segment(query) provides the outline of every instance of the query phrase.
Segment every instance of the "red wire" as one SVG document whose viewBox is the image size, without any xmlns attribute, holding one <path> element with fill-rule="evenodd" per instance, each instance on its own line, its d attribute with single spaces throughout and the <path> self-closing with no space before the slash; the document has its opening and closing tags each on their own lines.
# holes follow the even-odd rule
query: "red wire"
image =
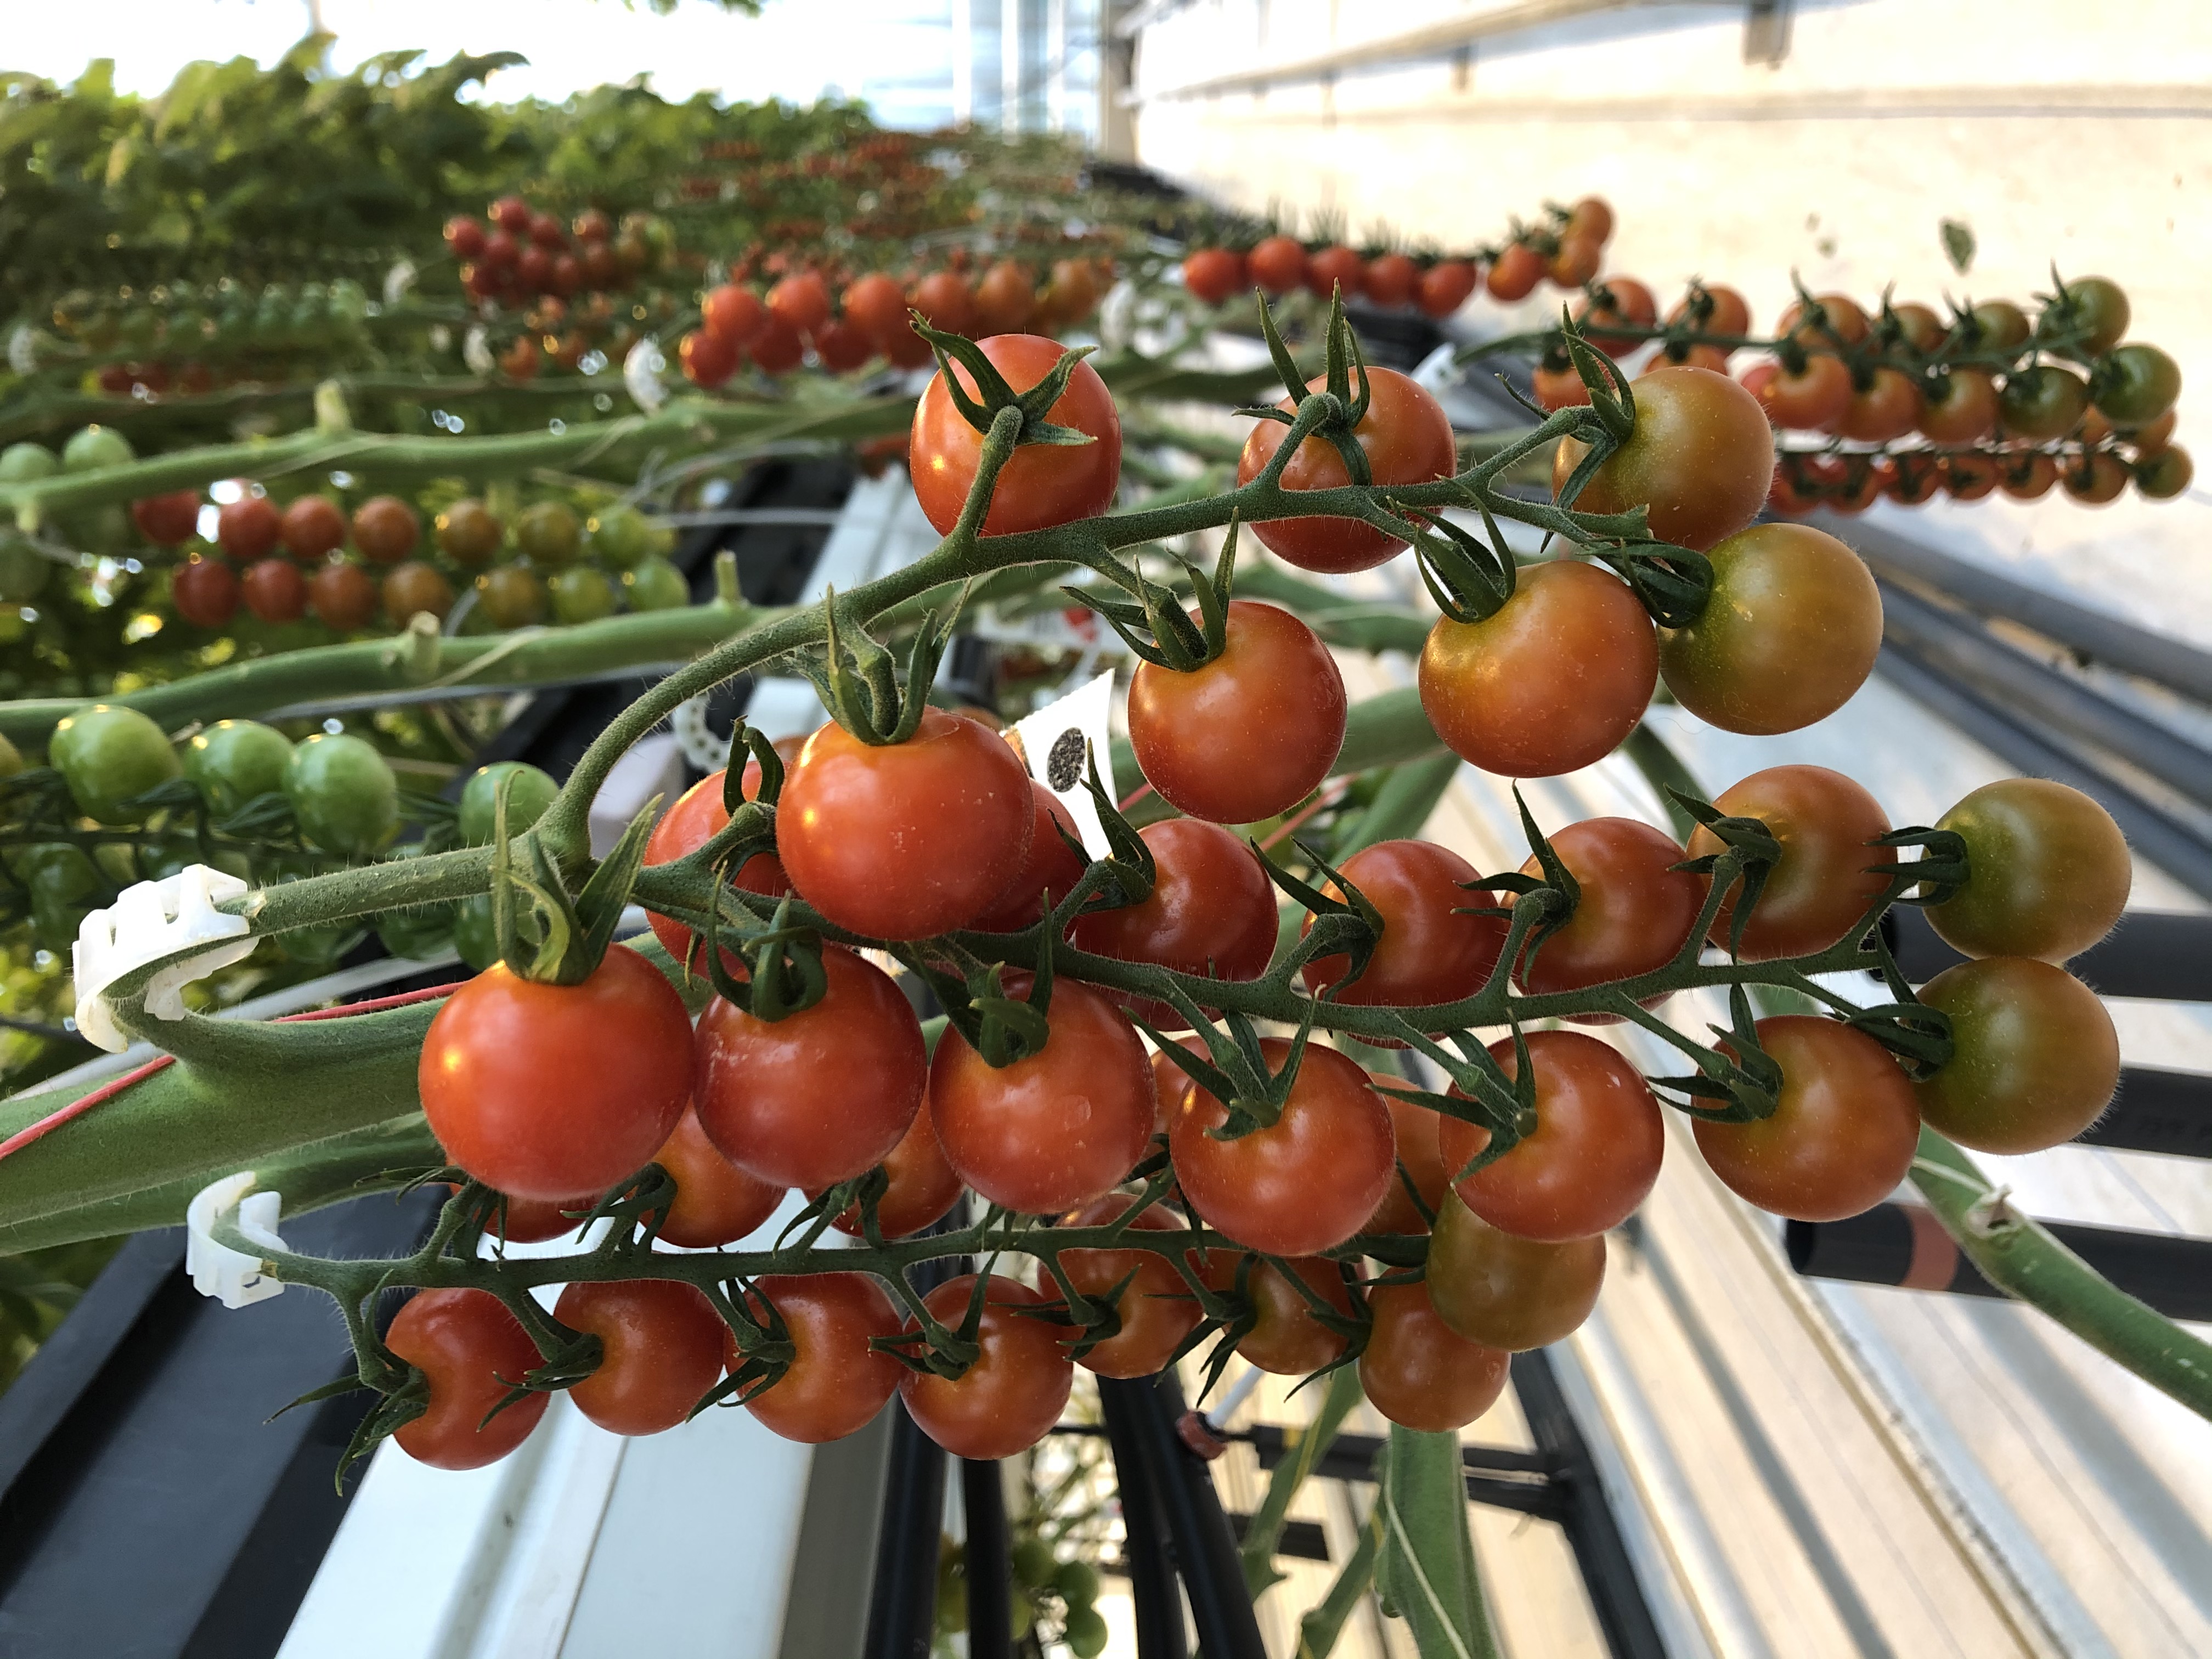
<svg viewBox="0 0 2212 1659">
<path fill-rule="evenodd" d="M 173 1056 L 161 1055 L 24 1127 L 0 1142 L 0 1159 L 3 1159 L 173 1062 Z M 283 1016 L 270 1023 L 303 1023 L 370 1012 L 447 995 L 465 981 L 451 983 L 350 1005 Z"/>
</svg>

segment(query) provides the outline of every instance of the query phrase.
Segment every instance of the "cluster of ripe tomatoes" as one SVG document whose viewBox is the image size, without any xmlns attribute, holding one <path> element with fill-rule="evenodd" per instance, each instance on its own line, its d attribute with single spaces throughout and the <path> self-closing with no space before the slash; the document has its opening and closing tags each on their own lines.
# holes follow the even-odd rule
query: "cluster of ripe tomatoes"
<svg viewBox="0 0 2212 1659">
<path fill-rule="evenodd" d="M 916 368 L 931 362 L 930 346 L 911 326 L 914 312 L 934 330 L 978 337 L 1072 325 L 1091 317 L 1111 275 L 1111 263 L 1082 256 L 1057 258 L 1042 277 L 1014 258 L 1000 258 L 972 280 L 965 255 L 939 269 L 905 279 L 881 270 L 858 275 L 836 292 L 824 271 L 810 266 L 781 276 L 762 295 L 741 282 L 727 283 L 707 293 L 701 304 L 701 326 L 683 337 L 678 352 L 684 375 L 704 390 L 721 386 L 748 363 L 776 377 L 799 368 L 811 349 L 814 363 L 830 374 L 849 374 L 880 359 L 896 368 Z"/>
<path fill-rule="evenodd" d="M 1413 307 L 1436 319 L 1452 315 L 1482 287 L 1503 302 L 1522 300 L 1547 277 L 1561 289 L 1578 289 L 1596 277 L 1613 224 L 1613 210 L 1601 198 L 1589 197 L 1566 210 L 1553 210 L 1539 228 L 1522 230 L 1493 254 L 1420 258 L 1389 249 L 1369 258 L 1339 241 L 1312 246 L 1278 232 L 1244 247 L 1218 245 L 1195 249 L 1182 262 L 1182 283 L 1194 299 L 1218 307 L 1258 287 L 1276 296 L 1303 289 L 1326 301 L 1334 294 L 1386 307 Z"/>
<path fill-rule="evenodd" d="M 775 1432 L 815 1441 L 858 1430 L 896 1392 L 925 1431 L 959 1455 L 1000 1457 L 1035 1443 L 1060 1417 L 1076 1364 L 1114 1377 L 1157 1371 L 1211 1318 L 1255 1365 L 1302 1375 L 1356 1355 L 1367 1397 L 1393 1422 L 1441 1431 L 1473 1421 L 1502 1390 L 1509 1352 L 1560 1339 L 1589 1313 L 1605 1270 L 1605 1237 L 1652 1189 L 1665 1145 L 1660 1099 L 1621 1051 L 1584 1029 L 1549 1029 L 1496 1042 L 1490 1057 L 1534 1102 L 1500 1156 L 1482 1121 L 1436 1111 L 1323 1042 L 1260 1043 L 1279 1096 L 1264 1109 L 1218 1097 L 1196 1036 L 1148 1051 L 1132 1015 L 1170 1035 L 1191 1022 L 1114 963 L 1171 970 L 1201 1009 L 1210 985 L 1259 979 L 1279 938 L 1270 877 L 1231 826 L 1295 807 L 1336 758 L 1346 704 L 1333 659 L 1302 621 L 1270 605 L 1233 602 L 1220 654 L 1191 670 L 1141 665 L 1129 692 L 1128 731 L 1149 784 L 1182 814 L 1141 831 L 1152 875 L 1075 914 L 1048 992 L 1015 969 L 994 990 L 1046 1013 L 1043 1034 L 990 1060 L 953 1024 L 929 1048 L 912 1003 L 868 954 L 824 944 L 819 998 L 772 1018 L 716 995 L 694 1024 L 671 980 L 621 945 L 580 984 L 538 984 L 495 965 L 452 994 L 428 1030 L 417 1079 L 427 1118 L 454 1165 L 505 1195 L 507 1237 L 553 1237 L 653 1161 L 675 1180 L 658 1237 L 702 1248 L 744 1237 L 794 1188 L 816 1196 L 881 1170 L 872 1221 L 886 1238 L 930 1226 L 965 1192 L 1042 1224 L 1012 1248 L 1056 1259 L 1057 1273 L 956 1277 L 917 1299 L 857 1271 L 766 1277 L 708 1291 L 672 1278 L 571 1283 L 554 1318 L 602 1341 L 599 1365 L 569 1390 L 586 1416 L 626 1434 L 671 1427 L 745 1360 L 733 1330 L 788 1342 L 780 1375 L 744 1404 Z M 1880 626 L 1873 585 L 1846 548 L 1802 526 L 1743 527 L 1764 498 L 1773 447 L 1757 400 L 1723 374 L 1673 366 L 1638 381 L 1636 428 L 1581 495 L 1648 507 L 1656 534 L 1711 553 L 1719 599 L 1663 640 L 1625 581 L 1571 557 L 1534 566 L 1489 619 L 1437 623 L 1420 682 L 1440 736 L 1480 766 L 1519 777 L 1580 767 L 1626 734 L 1664 670 L 1679 698 L 1735 730 L 1790 730 L 1829 712 L 1863 679 Z M 1930 915 L 1971 959 L 1926 988 L 1952 1024 L 1954 1057 L 1917 1081 L 1876 1037 L 1836 1019 L 1790 1015 L 1759 1021 L 1755 1041 L 1779 1073 L 1768 1116 L 1697 1118 L 1696 1144 L 1723 1182 L 1778 1214 L 1836 1219 L 1880 1201 L 1905 1174 L 1923 1121 L 1971 1146 L 2013 1152 L 2068 1139 L 2103 1109 L 2117 1079 L 2117 1042 L 2098 1000 L 2057 964 L 2110 929 L 2129 890 L 2128 849 L 2102 809 L 2063 786 L 2021 780 L 1976 791 L 1937 825 L 1966 872 Z M 752 895 L 790 895 L 843 936 L 902 946 L 955 933 L 988 958 L 989 935 L 1036 928 L 1088 870 L 1065 812 L 996 731 L 932 708 L 903 741 L 870 742 L 828 723 L 793 755 L 772 804 L 773 839 L 731 878 Z M 1809 957 L 1864 929 L 1899 870 L 1881 807 L 1853 781 L 1816 766 L 1782 766 L 1743 779 L 1715 803 L 1730 818 L 1757 818 L 1780 848 L 1753 900 L 1729 888 L 1709 943 L 1747 962 Z M 1442 1027 L 1501 969 L 1507 885 L 1432 843 L 1394 840 L 1354 854 L 1328 890 L 1355 890 L 1380 925 L 1369 962 L 1322 953 L 1303 969 L 1310 994 Z M 1710 830 L 1684 845 L 1643 822 L 1601 817 L 1563 829 L 1547 848 L 1579 893 L 1566 920 L 1504 966 L 1523 996 L 1584 998 L 1569 1024 L 1599 1024 L 1602 988 L 1637 981 L 1688 949 L 1714 878 L 1684 865 L 1723 846 Z M 415 1456 L 459 1468 L 501 1456 L 530 1431 L 542 1394 L 487 1414 L 541 1360 L 522 1324 L 484 1290 L 424 1291 L 397 1316 L 388 1346 L 426 1380 L 428 1409 L 397 1433 Z M 1044 528 L 1102 512 L 1118 472 L 1118 421 L 1104 385 L 1079 364 L 1048 417 L 1094 441 L 1018 448 L 1000 478 L 988 532 Z M 1358 434 L 1378 483 L 1428 482 L 1454 470 L 1441 411 L 1412 383 L 1376 370 Z M 979 452 L 939 380 L 918 405 L 912 441 L 924 507 L 949 526 Z M 1304 568 L 1363 568 L 1400 550 L 1371 525 L 1322 517 L 1259 520 L 1253 532 Z M 652 834 L 648 868 L 697 853 L 731 820 L 720 774 L 680 799 Z M 1060 355 L 1050 339 L 1003 335 L 981 349 L 1016 391 L 1040 381 Z M 1427 1234 L 1423 1271 L 1362 1269 L 1362 1236 Z M 1311 437 L 1282 475 L 1291 491 L 1341 483 L 1341 456 Z M 1131 1174 L 1164 1146 L 1173 1186 L 1142 1206 Z M 689 968 L 704 950 L 683 919 L 655 916 L 655 934 Z M 1285 428 L 1261 422 L 1243 474 L 1256 476 Z M 1053 1227 L 1123 1229 L 1055 1251 Z M 757 762 L 735 793 L 761 797 Z"/>
</svg>

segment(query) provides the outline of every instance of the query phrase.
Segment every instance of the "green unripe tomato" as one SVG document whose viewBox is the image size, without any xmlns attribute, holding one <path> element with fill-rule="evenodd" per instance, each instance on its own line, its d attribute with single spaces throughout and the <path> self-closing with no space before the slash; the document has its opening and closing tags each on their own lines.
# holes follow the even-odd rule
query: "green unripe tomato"
<svg viewBox="0 0 2212 1659">
<path fill-rule="evenodd" d="M 1052 1583 L 1057 1564 L 1050 1546 L 1039 1537 L 1031 1535 L 1022 1539 L 1012 1546 L 1010 1556 L 1016 1583 L 1031 1589 L 1042 1589 Z"/>
<path fill-rule="evenodd" d="M 636 612 L 681 608 L 691 603 L 689 581 L 677 567 L 663 557 L 648 556 L 624 577 L 629 609 Z"/>
<path fill-rule="evenodd" d="M 2119 1080 L 2120 1048 L 2111 1017 L 2094 992 L 2062 969 L 2027 957 L 1995 957 L 1957 964 L 1921 988 L 1920 1000 L 1949 1018 L 1954 1046 L 1953 1057 L 1932 1076 L 1913 1085 L 1923 1121 L 1938 1132 L 1971 1149 L 1997 1154 L 2031 1153 L 2070 1140 L 2094 1122 L 2112 1099 Z"/>
<path fill-rule="evenodd" d="M 19 775 L 25 768 L 19 749 L 3 734 L 0 734 L 0 781 Z"/>
<path fill-rule="evenodd" d="M 1079 1606 L 1087 1607 L 1097 1601 L 1101 1586 L 1099 1574 L 1089 1563 L 1078 1559 L 1071 1559 L 1060 1565 L 1054 1577 L 1054 1584 L 1071 1609 Z"/>
<path fill-rule="evenodd" d="M 2130 319 L 2131 307 L 2124 291 L 2107 278 L 2090 276 L 2065 283 L 2065 299 L 2053 308 L 2056 321 L 2064 329 L 2083 331 L 2080 348 L 2089 356 L 2100 356 L 2111 350 L 2124 337 Z"/>
<path fill-rule="evenodd" d="M 96 704 L 64 718 L 57 726 L 49 749 L 51 761 L 62 775 L 79 811 L 104 824 L 120 826 L 141 822 L 143 813 L 124 804 L 180 775 L 178 757 L 160 726 L 143 713 L 125 707 Z"/>
<path fill-rule="evenodd" d="M 95 424 L 86 426 L 70 437 L 62 452 L 61 468 L 64 473 L 82 473 L 127 465 L 137 459 L 134 448 L 122 434 L 112 428 Z"/>
<path fill-rule="evenodd" d="M 451 904 L 436 904 L 383 913 L 376 919 L 375 930 L 389 954 L 396 957 L 411 960 L 426 960 L 453 946 L 456 908 Z"/>
<path fill-rule="evenodd" d="M 2176 497 L 2188 489 L 2193 478 L 2193 464 L 2187 452 L 2179 446 L 2170 446 L 2138 461 L 2135 472 L 2137 491 L 2147 499 L 2166 500 Z"/>
<path fill-rule="evenodd" d="M 2125 838 L 2113 819 L 2093 798 L 2064 784 L 2039 778 L 2001 779 L 1968 793 L 1939 820 L 1936 828 L 1958 833 L 1967 847 L 1968 878 L 1951 896 L 1925 911 L 1938 936 L 1968 957 L 2017 956 L 2060 963 L 2102 939 L 2118 921 L 2130 890 L 2133 867 Z"/>
<path fill-rule="evenodd" d="M 2040 441 L 2064 436 L 2079 425 L 2088 407 L 2087 390 L 2079 376 L 2056 365 L 2045 364 L 2008 374 L 2000 397 L 2000 420 L 2006 433 Z"/>
<path fill-rule="evenodd" d="M 594 567 L 580 567 L 559 572 L 550 583 L 556 621 L 570 625 L 599 620 L 614 614 L 620 597 L 611 578 Z"/>
<path fill-rule="evenodd" d="M 397 781 L 381 754 L 367 740 L 349 735 L 316 734 L 296 746 L 285 769 L 284 787 L 303 838 L 313 847 L 351 858 L 373 854 L 391 842 L 398 827 Z"/>
<path fill-rule="evenodd" d="M 17 860 L 16 870 L 30 888 L 32 902 L 31 923 L 33 940 L 40 948 L 65 953 L 76 939 L 79 927 L 104 885 L 93 863 L 78 848 L 66 844 L 48 844 L 31 848 Z"/>
<path fill-rule="evenodd" d="M 1443 1322 L 1467 1340 L 1514 1352 L 1533 1349 L 1563 1340 L 1579 1326 L 1595 1306 L 1605 1273 L 1607 1248 L 1603 1234 L 1557 1243 L 1524 1238 L 1504 1231 L 1473 1213 L 1454 1191 L 1446 1191 L 1436 1211 L 1425 1282 L 1431 1303 Z"/>
<path fill-rule="evenodd" d="M 1103 1652 L 1109 1639 L 1109 1630 L 1103 1616 L 1092 1605 L 1069 1608 L 1064 1628 L 1065 1639 L 1076 1659 L 1096 1659 Z"/>
<path fill-rule="evenodd" d="M 471 845 L 489 845 L 494 839 L 496 799 L 502 782 L 512 776 L 507 804 L 507 830 L 512 836 L 533 825 L 551 804 L 560 787 L 551 776 L 538 768 L 518 761 L 497 762 L 477 770 L 465 784 L 459 806 L 459 827 L 465 843 Z"/>
<path fill-rule="evenodd" d="M 573 564 L 581 553 L 581 526 L 574 512 L 564 502 L 544 500 L 524 509 L 514 521 L 514 536 L 520 550 L 537 565 L 557 568 Z"/>
<path fill-rule="evenodd" d="M 2173 359 L 2156 346 L 2138 343 L 2118 346 L 2100 363 L 2096 372 L 2096 407 L 2118 428 L 2133 428 L 2151 424 L 2174 405 L 2181 388 L 2181 374 Z"/>
<path fill-rule="evenodd" d="M 481 972 L 501 959 L 490 896 L 488 893 L 472 895 L 456 903 L 452 929 L 452 943 L 464 963 L 475 971 Z"/>
<path fill-rule="evenodd" d="M 2018 306 L 2008 301 L 1998 300 L 1982 303 L 1973 307 L 1971 315 L 1981 331 L 1984 341 L 1999 349 L 2009 349 L 2023 343 L 2029 337 L 2031 328 L 2026 315 Z"/>
<path fill-rule="evenodd" d="M 629 506 L 619 505 L 605 509 L 587 524 L 592 555 L 617 568 L 629 569 L 655 552 L 653 526 L 642 513 Z"/>
<path fill-rule="evenodd" d="M 45 589 L 54 570 L 54 562 L 39 552 L 26 538 L 10 526 L 0 526 L 0 603 L 20 604 L 33 599 Z"/>
<path fill-rule="evenodd" d="M 183 769 L 216 817 L 226 818 L 258 796 L 284 790 L 287 768 L 293 753 L 293 744 L 276 729 L 253 721 L 226 720 L 198 732 L 186 744 Z"/>
<path fill-rule="evenodd" d="M 133 543 L 133 532 L 126 509 L 118 504 L 106 503 L 58 515 L 57 523 L 64 538 L 79 550 L 98 555 L 112 556 L 121 553 Z"/>
<path fill-rule="evenodd" d="M 11 484 L 40 481 L 52 477 L 60 471 L 60 462 L 52 452 L 37 444 L 27 441 L 13 444 L 0 451 L 0 484 Z"/>
</svg>

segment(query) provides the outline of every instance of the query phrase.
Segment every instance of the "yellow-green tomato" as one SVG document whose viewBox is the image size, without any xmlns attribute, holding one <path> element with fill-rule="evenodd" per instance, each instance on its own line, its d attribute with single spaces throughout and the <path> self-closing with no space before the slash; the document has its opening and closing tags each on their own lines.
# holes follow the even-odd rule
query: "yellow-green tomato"
<svg viewBox="0 0 2212 1659">
<path fill-rule="evenodd" d="M 1680 704 L 1711 724 L 1739 733 L 1769 735 L 1799 730 L 1831 714 L 1854 695 L 1870 672 L 1882 640 L 1882 611 L 1879 591 L 1865 565 L 1850 548 L 1824 532 L 1799 524 L 1766 522 L 1738 532 L 1710 550 L 1713 586 L 1707 605 L 1689 626 L 1661 631 L 1660 675 Z"/>
<path fill-rule="evenodd" d="M 691 603 L 689 581 L 672 562 L 661 557 L 651 556 L 641 562 L 625 578 L 629 606 L 633 611 L 647 611 L 683 607 Z"/>
<path fill-rule="evenodd" d="M 104 824 L 124 825 L 141 822 L 145 812 L 125 803 L 178 776 L 181 767 L 175 752 L 159 725 L 141 712 L 126 707 L 96 704 L 65 717 L 56 727 L 49 749 L 51 761 L 61 774 L 79 811 Z"/>
<path fill-rule="evenodd" d="M 184 762 L 185 774 L 198 790 L 209 810 L 218 818 L 226 817 L 258 796 L 283 790 L 286 769 L 293 752 L 293 744 L 276 729 L 252 720 L 222 720 L 195 734 L 186 744 Z"/>
<path fill-rule="evenodd" d="M 1961 799 L 1936 826 L 1959 834 L 1966 844 L 1967 880 L 1948 898 L 1925 912 L 1939 937 L 1967 957 L 2019 956 L 2062 963 L 2105 937 L 2120 919 L 2131 887 L 2132 863 L 2124 835 L 2109 814 L 2087 794 L 2054 781 L 2016 777 L 1986 785 Z"/>
<path fill-rule="evenodd" d="M 550 583 L 556 620 L 570 625 L 602 619 L 613 614 L 618 605 L 618 593 L 607 574 L 593 567 L 583 566 L 558 572 Z"/>
<path fill-rule="evenodd" d="M 1973 1150 L 2005 1155 L 2035 1152 L 2070 1140 L 2090 1125 L 2110 1103 L 2120 1078 L 2120 1048 L 2111 1017 L 2094 993 L 2061 968 L 2029 957 L 1995 957 L 1957 964 L 1920 988 L 1920 1000 L 1949 1017 L 1954 1048 L 1951 1059 L 1932 1076 L 1914 1085 L 1923 1120 L 1937 1132 Z"/>
<path fill-rule="evenodd" d="M 1460 1336 L 1487 1346 L 1520 1352 L 1562 1340 L 1583 1322 L 1595 1305 L 1604 1276 L 1607 1249 L 1602 1234 L 1559 1243 L 1546 1243 L 1510 1234 L 1476 1216 L 1454 1192 L 1447 1191 L 1437 1207 L 1426 1272 L 1427 1293 L 1440 1319 Z"/>
<path fill-rule="evenodd" d="M 316 734 L 298 745 L 288 763 L 283 785 L 301 833 L 312 847 L 348 857 L 363 857 L 379 851 L 392 839 L 398 827 L 397 782 L 383 756 L 365 739 L 345 734 Z"/>
</svg>

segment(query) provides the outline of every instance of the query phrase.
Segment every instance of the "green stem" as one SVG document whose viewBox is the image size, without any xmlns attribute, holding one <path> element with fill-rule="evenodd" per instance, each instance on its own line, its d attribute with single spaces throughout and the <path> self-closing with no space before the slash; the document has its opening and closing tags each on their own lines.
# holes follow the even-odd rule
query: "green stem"
<svg viewBox="0 0 2212 1659">
<path fill-rule="evenodd" d="M 1354 1548 L 1322 1601 L 1301 1617 L 1296 1659 L 1328 1659 L 1348 1620 L 1366 1596 L 1373 1584 L 1384 1523 L 1382 1510 L 1378 1503 L 1360 1530 Z"/>
<path fill-rule="evenodd" d="M 1253 1514 L 1240 1551 L 1247 1591 L 1254 1599 L 1286 1576 L 1274 1566 L 1274 1556 L 1294 1497 L 1336 1437 L 1346 1416 L 1363 1398 L 1354 1365 L 1343 1365 L 1330 1373 L 1322 1401 L 1310 1424 L 1299 1431 L 1273 1472 L 1267 1494 Z"/>
<path fill-rule="evenodd" d="M 1378 1583 L 1387 1585 L 1390 1603 L 1408 1625 L 1421 1659 L 1498 1659 L 1472 1547 L 1461 1446 L 1456 1434 L 1419 1432 L 1393 1425 L 1384 1457 L 1384 1476 L 1376 1499 L 1382 1518 Z"/>
</svg>

